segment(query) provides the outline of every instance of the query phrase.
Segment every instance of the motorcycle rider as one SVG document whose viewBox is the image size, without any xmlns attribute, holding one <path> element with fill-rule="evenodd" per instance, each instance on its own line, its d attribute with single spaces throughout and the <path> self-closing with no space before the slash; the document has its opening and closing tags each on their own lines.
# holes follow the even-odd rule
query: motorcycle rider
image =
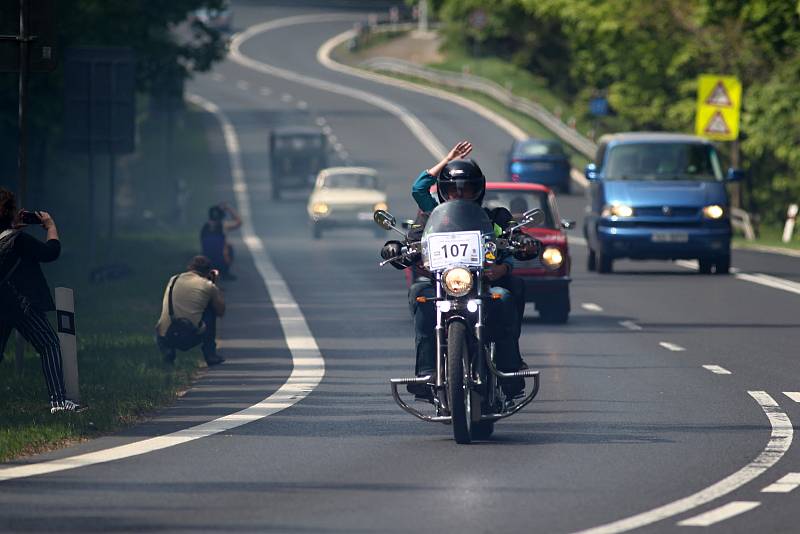
<svg viewBox="0 0 800 534">
<path fill-rule="evenodd" d="M 422 211 L 411 232 L 421 232 L 428 215 L 438 204 L 428 191 L 433 184 L 437 182 L 437 193 L 440 203 L 459 199 L 472 200 L 481 205 L 485 190 L 485 177 L 476 163 L 472 160 L 461 159 L 471 152 L 472 145 L 465 141 L 456 145 L 445 158 L 432 168 L 422 172 L 412 188 L 412 195 Z M 491 292 L 501 295 L 499 299 L 490 302 L 491 308 L 487 325 L 489 336 L 496 343 L 498 368 L 502 371 L 514 371 L 524 367 L 518 348 L 518 339 L 521 328 L 517 307 L 509 289 L 500 286 L 500 280 L 508 278 L 512 269 L 512 262 L 510 257 L 500 257 L 485 270 L 485 277 L 492 284 Z M 433 375 L 435 367 L 435 337 L 434 332 L 436 313 L 433 302 L 419 303 L 416 297 L 434 298 L 435 292 L 431 278 L 421 277 L 414 281 L 409 291 L 409 303 L 415 324 L 416 365 L 415 370 L 417 376 Z M 487 211 L 498 235 L 508 226 L 512 218 L 510 213 L 502 207 Z M 402 244 L 398 241 L 388 241 L 380 252 L 384 259 L 394 258 L 400 255 Z M 507 395 L 514 396 L 524 388 L 524 382 L 521 378 L 503 382 L 503 387 Z M 430 397 L 430 387 L 419 384 L 410 384 L 407 389 L 419 397 Z M 418 257 L 392 261 L 396 268 L 403 269 L 416 263 Z"/>
</svg>

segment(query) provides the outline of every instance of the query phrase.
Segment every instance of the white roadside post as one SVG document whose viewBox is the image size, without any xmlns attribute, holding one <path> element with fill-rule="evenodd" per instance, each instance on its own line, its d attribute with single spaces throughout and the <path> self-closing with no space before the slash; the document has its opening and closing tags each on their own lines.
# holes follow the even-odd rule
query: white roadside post
<svg viewBox="0 0 800 534">
<path fill-rule="evenodd" d="M 74 296 L 72 288 L 56 287 L 55 293 L 57 320 L 57 330 L 62 353 L 62 365 L 67 399 L 68 398 L 76 402 L 80 400 L 75 321 L 74 308 Z"/>
<path fill-rule="evenodd" d="M 782 243 L 790 243 L 794 229 L 795 224 L 799 209 L 798 204 L 791 204 L 788 209 L 787 214 L 787 219 L 786 219 L 782 237 Z"/>
</svg>

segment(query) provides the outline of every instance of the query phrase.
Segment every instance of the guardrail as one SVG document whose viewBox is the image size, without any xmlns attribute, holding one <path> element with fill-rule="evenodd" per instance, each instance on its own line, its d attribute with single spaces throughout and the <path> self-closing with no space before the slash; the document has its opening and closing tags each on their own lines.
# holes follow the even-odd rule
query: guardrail
<svg viewBox="0 0 800 534">
<path fill-rule="evenodd" d="M 749 241 L 755 240 L 756 237 L 750 214 L 746 211 L 740 208 L 733 207 L 731 210 L 731 223 L 733 227 L 742 231 L 746 239 Z"/>
<path fill-rule="evenodd" d="M 515 95 L 505 88 L 495 82 L 475 75 L 467 74 L 450 73 L 422 66 L 406 61 L 394 58 L 379 57 L 363 61 L 360 66 L 370 69 L 391 72 L 397 74 L 419 78 L 435 84 L 460 89 L 470 90 L 484 94 L 511 108 L 523 113 L 540 123 L 562 140 L 589 158 L 594 158 L 596 150 L 596 144 L 562 121 L 542 105 L 527 99 Z"/>
<path fill-rule="evenodd" d="M 437 85 L 478 92 L 490 97 L 510 108 L 518 111 L 537 121 L 563 141 L 590 159 L 594 159 L 597 148 L 596 143 L 582 135 L 540 104 L 525 98 L 514 95 L 510 90 L 491 80 L 466 73 L 452 73 L 426 67 L 397 58 L 377 57 L 362 62 L 360 66 L 369 69 L 388 72 L 422 79 Z M 756 236 L 751 215 L 743 209 L 734 207 L 731 211 L 731 220 L 732 226 L 742 231 L 747 240 L 754 240 Z M 571 174 L 574 180 L 585 185 L 586 181 L 579 169 L 573 169 Z M 391 30 L 385 24 L 370 29 L 376 32 Z"/>
</svg>

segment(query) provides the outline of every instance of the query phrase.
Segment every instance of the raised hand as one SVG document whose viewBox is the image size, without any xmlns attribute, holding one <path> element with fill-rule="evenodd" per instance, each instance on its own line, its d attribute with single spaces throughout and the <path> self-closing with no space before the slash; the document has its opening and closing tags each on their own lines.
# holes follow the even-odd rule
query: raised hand
<svg viewBox="0 0 800 534">
<path fill-rule="evenodd" d="M 473 147 L 471 143 L 465 140 L 460 142 L 454 146 L 448 154 L 447 159 L 449 161 L 456 159 L 462 159 L 468 156 L 471 152 Z"/>
</svg>

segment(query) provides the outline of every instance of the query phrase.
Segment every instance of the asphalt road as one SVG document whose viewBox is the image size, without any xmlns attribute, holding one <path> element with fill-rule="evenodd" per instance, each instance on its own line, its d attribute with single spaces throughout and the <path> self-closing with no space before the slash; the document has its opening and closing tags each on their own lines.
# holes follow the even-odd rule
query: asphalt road
<svg viewBox="0 0 800 534">
<path fill-rule="evenodd" d="M 254 231 L 297 304 L 325 364 L 323 380 L 291 399 L 282 411 L 187 442 L 112 461 L 0 481 L 0 531 L 117 531 L 126 530 L 319 532 L 508 531 L 572 532 L 610 524 L 609 533 L 633 527 L 658 533 L 695 528 L 677 523 L 716 510 L 707 529 L 719 532 L 791 532 L 800 518 L 795 493 L 761 491 L 800 467 L 790 421 L 800 419 L 800 406 L 783 392 L 800 391 L 798 294 L 738 277 L 701 276 L 688 267 L 666 262 L 619 262 L 610 276 L 585 271 L 586 249 L 573 239 L 572 316 L 566 326 L 545 325 L 531 309 L 524 324 L 522 345 L 528 365 L 542 370 L 541 396 L 521 414 L 498 424 L 492 441 L 457 447 L 447 426 L 421 422 L 402 412 L 391 399 L 387 378 L 413 374 L 413 343 L 402 274 L 376 265 L 381 240 L 365 230 L 331 232 L 319 241 L 311 240 L 302 193 L 276 203 L 270 200 L 268 129 L 276 125 L 324 123 L 341 145 L 339 161 L 378 168 L 388 179 L 390 208 L 400 218 L 414 213 L 408 189 L 419 171 L 433 163 L 433 156 L 394 115 L 358 99 L 259 72 L 229 60 L 189 84 L 188 91 L 216 104 L 229 120 L 239 142 Z M 151 422 L 119 434 L 17 463 L 24 466 L 72 457 L 186 429 L 247 408 L 277 391 L 292 373 L 292 347 L 280 324 L 286 301 L 275 307 L 277 285 L 264 286 L 262 261 L 239 240 L 238 281 L 225 286 L 231 309 L 220 332 L 228 362 L 210 372 L 184 398 Z M 452 103 L 330 71 L 315 60 L 319 45 L 364 17 L 353 11 L 254 2 L 235 4 L 237 29 L 291 16 L 334 12 L 348 20 L 298 23 L 261 32 L 242 43 L 241 53 L 259 62 L 378 95 L 415 114 L 446 147 L 465 137 L 476 144 L 475 156 L 488 175 L 499 176 L 511 137 L 496 125 Z M 736 251 L 732 263 L 742 271 L 798 280 L 800 259 Z M 219 165 L 221 198 L 234 199 L 229 154 L 217 120 L 209 114 L 209 137 Z M 579 194 L 558 199 L 563 216 L 581 220 L 584 202 Z M 716 365 L 731 374 L 717 374 L 703 365 Z"/>
</svg>

